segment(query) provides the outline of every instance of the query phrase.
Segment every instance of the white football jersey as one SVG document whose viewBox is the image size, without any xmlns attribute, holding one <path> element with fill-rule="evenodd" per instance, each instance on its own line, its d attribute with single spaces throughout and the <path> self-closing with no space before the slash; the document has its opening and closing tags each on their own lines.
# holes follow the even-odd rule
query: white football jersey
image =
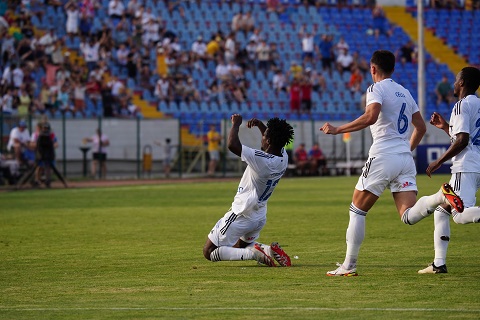
<svg viewBox="0 0 480 320">
<path fill-rule="evenodd" d="M 456 103 L 452 111 L 449 126 L 449 131 L 452 144 L 456 139 L 456 135 L 459 133 L 469 133 L 469 142 L 466 148 L 452 159 L 453 164 L 451 168 L 452 173 L 467 172 L 480 173 L 480 99 L 473 95 L 469 95 Z"/>
<path fill-rule="evenodd" d="M 241 157 L 242 161 L 246 162 L 248 166 L 245 170 L 238 187 L 237 193 L 232 204 L 232 211 L 238 215 L 250 216 L 255 213 L 262 216 L 266 215 L 266 211 L 267 201 L 273 192 L 280 179 L 285 172 L 288 164 L 288 156 L 283 148 L 281 157 L 266 153 L 263 151 L 250 148 L 242 144 L 242 152 Z M 260 218 L 258 215 L 254 218 Z"/>
<path fill-rule="evenodd" d="M 411 152 L 410 147 L 410 138 L 412 130 L 411 126 L 413 113 L 419 112 L 419 108 L 408 90 L 389 78 L 373 84 L 367 89 L 366 102 L 367 107 L 373 103 L 377 103 L 381 104 L 381 110 L 377 120 L 370 128 L 373 139 L 373 143 L 369 152 L 369 157 L 381 154 L 395 154 L 407 152 Z"/>
</svg>

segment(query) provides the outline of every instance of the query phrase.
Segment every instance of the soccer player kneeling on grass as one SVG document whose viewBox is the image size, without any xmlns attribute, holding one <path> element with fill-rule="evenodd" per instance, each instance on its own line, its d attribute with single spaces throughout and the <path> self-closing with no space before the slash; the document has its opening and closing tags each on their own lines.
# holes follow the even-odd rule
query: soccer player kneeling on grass
<svg viewBox="0 0 480 320">
<path fill-rule="evenodd" d="M 288 164 L 288 156 L 283 147 L 292 140 L 294 132 L 292 126 L 285 121 L 277 118 L 270 119 L 266 125 L 257 119 L 252 119 L 247 122 L 247 128 L 258 127 L 262 134 L 261 145 L 261 150 L 256 150 L 241 144 L 238 134 L 243 117 L 237 113 L 231 116 L 232 127 L 228 139 L 228 147 L 230 151 L 240 157 L 248 165 L 244 172 L 230 210 L 218 221 L 209 234 L 203 249 L 203 253 L 206 259 L 214 262 L 219 261 L 232 261 L 255 260 L 270 267 L 276 267 L 275 261 L 281 266 L 290 266 L 292 261 L 276 241 L 268 245 L 255 242 L 266 223 L 267 202 L 281 178 L 285 172 Z"/>
</svg>

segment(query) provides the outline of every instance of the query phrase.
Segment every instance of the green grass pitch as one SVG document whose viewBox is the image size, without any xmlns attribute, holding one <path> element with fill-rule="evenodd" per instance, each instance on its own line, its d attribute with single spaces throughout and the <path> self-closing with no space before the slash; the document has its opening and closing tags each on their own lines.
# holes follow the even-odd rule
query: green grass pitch
<svg viewBox="0 0 480 320">
<path fill-rule="evenodd" d="M 286 178 L 281 181 L 268 204 L 268 221 L 259 241 L 267 243 L 278 241 L 291 256 L 298 256 L 292 268 L 270 268 L 259 266 L 253 261 L 212 263 L 203 258 L 202 247 L 211 228 L 229 208 L 239 181 L 226 181 L 164 184 L 152 186 L 45 190 L 0 193 L 0 319 L 320 319 L 480 319 L 480 225 L 453 225 L 447 265 L 450 273 L 438 275 L 418 275 L 417 270 L 424 267 L 433 260 L 433 216 L 412 227 L 401 223 L 388 190 L 368 214 L 366 238 L 360 253 L 357 277 L 326 277 L 325 272 L 335 268 L 335 262 L 342 262 L 345 254 L 345 232 L 348 221 L 348 209 L 357 177 L 333 177 L 329 178 Z M 438 175 L 433 178 L 418 176 L 420 196 L 434 193 L 450 177 Z"/>
</svg>

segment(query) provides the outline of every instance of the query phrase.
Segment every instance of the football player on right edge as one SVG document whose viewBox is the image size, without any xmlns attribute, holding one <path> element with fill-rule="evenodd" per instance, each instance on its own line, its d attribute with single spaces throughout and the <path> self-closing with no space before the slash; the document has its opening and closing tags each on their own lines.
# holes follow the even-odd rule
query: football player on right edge
<svg viewBox="0 0 480 320">
<path fill-rule="evenodd" d="M 454 106 L 450 118 L 450 124 L 439 114 L 435 112 L 431 117 L 430 123 L 449 135 L 452 143 L 446 152 L 428 166 L 426 172 L 428 177 L 445 162 L 452 159 L 450 184 L 463 201 L 465 208 L 462 214 L 450 206 L 442 204 L 434 210 L 434 238 L 435 258 L 432 264 L 417 272 L 421 274 L 447 273 L 446 257 L 450 236 L 450 225 L 449 218 L 451 214 L 457 224 L 480 223 L 480 207 L 475 207 L 476 201 L 476 192 L 480 187 L 480 100 L 475 94 L 480 85 L 480 70 L 474 67 L 465 67 L 457 74 L 454 86 L 454 96 L 460 99 Z"/>
</svg>

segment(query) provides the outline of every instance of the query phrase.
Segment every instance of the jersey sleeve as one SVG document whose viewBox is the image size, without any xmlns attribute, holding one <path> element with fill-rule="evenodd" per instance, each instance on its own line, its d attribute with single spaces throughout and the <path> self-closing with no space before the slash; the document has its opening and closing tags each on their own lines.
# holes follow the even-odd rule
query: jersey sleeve
<svg viewBox="0 0 480 320">
<path fill-rule="evenodd" d="M 382 104 L 383 102 L 383 98 L 380 92 L 380 89 L 378 85 L 373 84 L 367 89 L 366 98 L 366 106 L 367 106 L 373 103 L 377 103 Z"/>
<path fill-rule="evenodd" d="M 246 162 L 248 166 L 250 166 L 255 172 L 259 172 L 263 168 L 262 164 L 262 160 L 266 159 L 261 155 L 265 155 L 266 154 L 262 151 L 253 149 L 244 145 L 242 145 L 242 152 L 241 157 L 242 161 Z"/>
<path fill-rule="evenodd" d="M 455 105 L 452 114 L 451 125 L 452 127 L 451 132 L 452 136 L 461 133 L 469 133 L 470 129 L 470 118 L 468 110 L 469 110 L 468 105 L 468 101 L 462 100 Z"/>
</svg>

